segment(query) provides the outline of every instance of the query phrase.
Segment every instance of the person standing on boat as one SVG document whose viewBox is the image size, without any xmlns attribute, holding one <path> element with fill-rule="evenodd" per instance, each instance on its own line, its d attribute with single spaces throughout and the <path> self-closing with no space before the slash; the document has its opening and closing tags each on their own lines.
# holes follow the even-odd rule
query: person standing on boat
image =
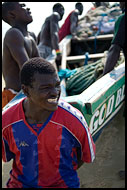
<svg viewBox="0 0 127 190">
<path fill-rule="evenodd" d="M 80 4 L 79 2 L 75 4 L 75 10 L 72 11 L 67 17 L 64 23 L 61 27 L 59 31 L 59 42 L 66 36 L 70 34 L 74 37 L 76 37 L 76 32 L 78 21 L 78 16 L 82 14 L 83 10 L 83 6 L 81 2 Z"/>
<path fill-rule="evenodd" d="M 2 120 L 2 157 L 4 162 L 7 162 L 13 159 L 13 167 L 10 173 L 10 178 L 7 184 L 7 188 L 79 188 L 80 184 L 76 169 L 77 170 L 84 162 L 90 163 L 94 161 L 95 155 L 95 146 L 86 121 L 81 112 L 60 98 L 60 80 L 57 72 L 54 66 L 49 62 L 40 57 L 33 58 L 25 62 L 21 70 L 21 81 L 22 89 L 26 97 L 22 99 L 15 105 L 3 111 Z"/>
<path fill-rule="evenodd" d="M 104 75 L 113 70 L 115 66 L 116 65 L 120 55 L 120 51 L 122 50 L 124 54 L 125 57 L 125 54 L 125 25 L 125 2 L 120 2 L 120 6 L 122 11 L 122 13 L 118 18 L 115 23 L 115 26 L 114 37 L 111 44 L 111 47 L 109 48 L 108 55 L 104 69 L 103 74 Z"/>
<path fill-rule="evenodd" d="M 31 14 L 30 9 L 25 7 L 25 4 L 22 4 L 18 2 L 4 2 L 2 5 L 2 17 L 3 21 L 4 21 L 12 27 L 6 32 L 4 39 L 3 46 L 2 71 L 3 75 L 3 77 L 5 81 L 5 87 L 2 93 L 2 109 L 21 89 L 21 87 L 19 78 L 19 74 L 21 67 L 25 61 L 26 61 L 30 58 L 39 56 L 39 54 L 36 43 L 32 36 L 33 36 L 33 33 L 29 33 L 27 30 L 27 25 L 33 21 Z"/>
<path fill-rule="evenodd" d="M 62 4 L 58 3 L 56 3 L 53 7 L 53 12 L 50 16 L 46 18 L 44 23 L 38 36 L 38 47 L 41 57 L 45 59 L 50 55 L 52 54 L 52 52 L 53 48 L 56 52 L 56 62 L 57 66 L 61 65 L 61 54 L 59 46 L 59 39 L 58 35 L 59 27 L 59 21 L 62 20 L 64 13 L 64 8 Z"/>
</svg>

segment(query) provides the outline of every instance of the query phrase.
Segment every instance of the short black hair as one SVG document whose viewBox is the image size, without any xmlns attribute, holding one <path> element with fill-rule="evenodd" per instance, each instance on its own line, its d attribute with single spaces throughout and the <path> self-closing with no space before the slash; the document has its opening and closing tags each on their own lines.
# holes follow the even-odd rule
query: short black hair
<svg viewBox="0 0 127 190">
<path fill-rule="evenodd" d="M 63 5 L 59 3 L 55 3 L 57 4 L 54 4 L 53 9 L 53 11 L 57 11 L 60 7 L 63 7 Z"/>
<path fill-rule="evenodd" d="M 24 85 L 32 87 L 32 83 L 34 80 L 34 75 L 35 73 L 44 74 L 53 74 L 57 71 L 56 70 L 52 63 L 51 63 L 44 59 L 40 57 L 34 57 L 36 58 L 32 58 L 25 62 L 22 67 L 20 72 L 20 76 L 21 84 L 25 84 Z"/>
<path fill-rule="evenodd" d="M 83 8 L 83 4 L 79 2 L 78 1 L 75 5 L 75 9 L 76 7 L 77 9 L 81 7 Z"/>
<path fill-rule="evenodd" d="M 78 1 L 75 5 L 75 8 L 79 10 L 80 14 L 82 14 L 83 10 L 83 4 L 79 2 Z"/>
<path fill-rule="evenodd" d="M 20 3 L 18 2 L 4 2 L 2 5 L 2 20 L 9 24 L 8 17 L 8 12 L 14 10 L 15 8 L 16 3 Z"/>
</svg>

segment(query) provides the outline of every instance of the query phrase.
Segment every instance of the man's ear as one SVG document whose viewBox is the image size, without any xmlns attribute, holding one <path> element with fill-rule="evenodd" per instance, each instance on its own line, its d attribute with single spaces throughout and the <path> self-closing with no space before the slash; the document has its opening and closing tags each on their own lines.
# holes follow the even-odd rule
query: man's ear
<svg viewBox="0 0 127 190">
<path fill-rule="evenodd" d="M 23 84 L 22 83 L 21 88 L 26 96 L 29 97 L 30 97 L 29 91 L 27 86 Z"/>
</svg>

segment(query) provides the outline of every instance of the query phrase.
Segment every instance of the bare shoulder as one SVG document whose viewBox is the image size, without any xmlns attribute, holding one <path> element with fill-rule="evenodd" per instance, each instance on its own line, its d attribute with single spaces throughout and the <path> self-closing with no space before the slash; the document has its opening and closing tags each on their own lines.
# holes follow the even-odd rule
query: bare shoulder
<svg viewBox="0 0 127 190">
<path fill-rule="evenodd" d="M 72 12 L 71 17 L 76 16 L 78 16 L 79 11 L 76 9 Z"/>
<path fill-rule="evenodd" d="M 14 28 L 10 28 L 6 33 L 5 35 L 4 42 L 6 44 L 12 43 L 11 44 L 21 41 L 19 42 L 22 42 L 24 41 L 24 37 L 22 33 L 19 29 Z"/>
<path fill-rule="evenodd" d="M 8 38 L 13 38 L 13 40 L 18 37 L 23 38 L 23 34 L 22 33 L 19 29 L 15 28 L 11 28 L 6 32 L 5 37 L 5 38 L 10 39 Z"/>
<path fill-rule="evenodd" d="M 22 32 L 18 29 L 16 28 L 11 28 L 6 32 L 6 36 L 13 35 L 22 35 L 23 36 Z"/>
<path fill-rule="evenodd" d="M 77 21 L 78 17 L 78 13 L 79 13 L 77 9 L 73 11 L 71 15 L 71 21 Z"/>
<path fill-rule="evenodd" d="M 55 12 L 54 11 L 51 17 L 51 20 L 57 21 L 58 22 L 60 18 L 60 17 L 59 13 Z"/>
</svg>

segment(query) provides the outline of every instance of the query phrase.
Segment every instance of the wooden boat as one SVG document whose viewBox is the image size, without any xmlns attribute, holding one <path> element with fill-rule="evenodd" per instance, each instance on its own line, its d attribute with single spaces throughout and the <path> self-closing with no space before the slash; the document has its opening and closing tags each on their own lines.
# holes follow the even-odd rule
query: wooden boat
<svg viewBox="0 0 127 190">
<path fill-rule="evenodd" d="M 117 67 L 109 73 L 99 79 L 90 86 L 80 94 L 79 95 L 69 96 L 66 95 L 66 83 L 64 78 L 61 82 L 61 98 L 63 99 L 81 111 L 84 116 L 86 120 L 94 141 L 96 141 L 99 136 L 100 135 L 102 130 L 106 125 L 117 113 L 120 109 L 124 103 L 125 95 L 125 63 L 123 63 Z M 74 63 L 78 61 L 84 61 L 86 57 L 83 55 L 69 56 L 69 55 L 71 51 L 71 42 L 72 38 L 71 35 L 66 37 L 61 41 L 60 45 L 62 52 L 62 64 L 61 68 L 66 69 L 68 61 L 69 62 Z M 23 92 L 19 92 L 16 97 L 5 106 L 3 110 L 4 110 L 20 101 L 24 96 Z M 100 58 L 104 56 L 104 53 L 100 53 L 94 54 L 94 53 L 89 55 L 89 58 Z M 97 36 L 98 41 L 99 40 L 103 39 L 107 40 L 112 39 L 111 35 L 105 36 L 107 35 L 103 36 Z M 55 57 L 53 53 L 48 59 L 48 61 L 52 62 L 55 66 Z M 95 40 L 94 36 L 87 39 L 88 40 Z"/>
<path fill-rule="evenodd" d="M 117 113 L 120 109 L 124 103 L 125 94 L 125 63 L 123 63 L 109 73 L 99 79 L 90 86 L 84 91 L 81 94 L 73 96 L 66 96 L 66 93 L 64 89 L 65 84 L 65 80 L 61 81 L 63 99 L 81 111 L 85 118 L 89 127 L 94 140 L 95 142 L 101 133 L 103 131 L 102 130 L 106 125 Z M 62 70 L 66 68 L 67 62 L 71 62 L 76 63 L 74 62 L 85 60 L 85 55 L 77 56 L 68 56 L 70 52 L 71 42 L 71 36 L 69 36 L 64 39 L 63 48 Z M 98 41 L 99 40 L 111 40 L 113 36 L 112 33 L 111 35 L 97 36 Z M 89 58 L 100 58 L 104 56 L 104 53 L 99 53 L 97 54 L 93 54 L 89 55 Z M 95 38 L 91 37 L 86 40 L 93 40 L 94 42 Z"/>
</svg>

